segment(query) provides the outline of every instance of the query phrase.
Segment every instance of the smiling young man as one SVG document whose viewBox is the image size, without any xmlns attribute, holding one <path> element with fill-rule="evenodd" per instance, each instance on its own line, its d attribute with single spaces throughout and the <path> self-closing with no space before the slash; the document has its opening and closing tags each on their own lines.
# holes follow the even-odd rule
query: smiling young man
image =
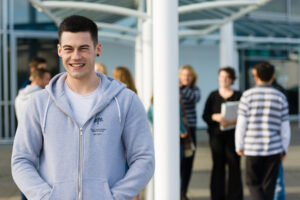
<svg viewBox="0 0 300 200">
<path fill-rule="evenodd" d="M 65 19 L 59 26 L 59 35 L 58 54 L 62 59 L 66 72 L 59 74 L 52 79 L 46 89 L 38 93 L 31 98 L 25 111 L 26 115 L 20 122 L 15 137 L 12 156 L 12 174 L 15 182 L 28 199 L 63 200 L 85 200 L 98 199 L 105 200 L 130 199 L 137 195 L 145 186 L 152 176 L 154 171 L 154 151 L 150 131 L 143 106 L 135 93 L 128 90 L 124 84 L 107 77 L 101 73 L 94 73 L 95 57 L 101 53 L 101 46 L 98 42 L 97 27 L 95 23 L 85 17 L 73 15 Z M 127 161 L 129 168 L 125 173 L 125 165 Z"/>
</svg>

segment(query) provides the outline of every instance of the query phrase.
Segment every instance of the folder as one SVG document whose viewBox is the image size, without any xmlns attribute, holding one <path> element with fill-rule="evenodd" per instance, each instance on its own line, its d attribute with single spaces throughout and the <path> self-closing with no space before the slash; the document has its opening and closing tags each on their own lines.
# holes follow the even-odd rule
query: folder
<svg viewBox="0 0 300 200">
<path fill-rule="evenodd" d="M 227 120 L 233 120 L 237 119 L 237 115 L 238 109 L 239 101 L 232 101 L 228 102 L 225 102 L 221 104 L 221 115 Z M 235 125 L 232 125 L 225 128 L 220 125 L 220 130 L 224 131 L 231 130 L 235 128 Z"/>
</svg>

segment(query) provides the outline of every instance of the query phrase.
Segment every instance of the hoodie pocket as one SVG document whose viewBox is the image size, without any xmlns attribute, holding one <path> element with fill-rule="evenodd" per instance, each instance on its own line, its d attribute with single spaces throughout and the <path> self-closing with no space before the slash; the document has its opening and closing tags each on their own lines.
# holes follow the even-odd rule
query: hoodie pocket
<svg viewBox="0 0 300 200">
<path fill-rule="evenodd" d="M 106 200 L 113 200 L 113 197 L 110 190 L 108 183 L 105 179 L 84 179 L 83 182 L 83 200 L 97 199 Z"/>
<path fill-rule="evenodd" d="M 64 182 L 54 183 L 52 190 L 50 194 L 49 200 L 72 200 L 76 199 L 77 195 L 76 194 L 76 189 L 75 182 L 73 181 L 67 181 L 69 182 Z"/>
</svg>

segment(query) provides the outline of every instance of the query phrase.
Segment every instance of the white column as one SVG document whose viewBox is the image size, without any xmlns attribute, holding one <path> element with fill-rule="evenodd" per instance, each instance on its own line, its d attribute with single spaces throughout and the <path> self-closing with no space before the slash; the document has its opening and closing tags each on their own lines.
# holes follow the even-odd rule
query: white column
<svg viewBox="0 0 300 200">
<path fill-rule="evenodd" d="M 154 138 L 156 162 L 154 181 L 155 200 L 180 200 L 179 157 L 179 102 L 178 75 L 177 76 L 178 63 L 178 1 L 170 0 L 153 0 L 153 45 L 154 85 Z"/>
<path fill-rule="evenodd" d="M 142 43 L 142 39 L 141 35 L 139 35 L 136 37 L 135 46 L 135 82 L 138 93 L 138 95 L 144 104 L 143 93 L 143 66 Z"/>
<path fill-rule="evenodd" d="M 140 18 L 138 18 L 137 27 L 139 33 L 138 34 L 136 38 L 135 45 L 135 82 L 138 93 L 138 95 L 144 104 L 143 93 L 143 61 L 142 42 L 142 19 Z M 140 11 L 144 11 L 144 0 L 139 0 L 138 10 Z"/>
<path fill-rule="evenodd" d="M 142 28 L 142 39 L 143 59 L 143 95 L 144 105 L 146 110 L 149 108 L 150 104 L 150 100 L 153 94 L 153 68 L 152 41 L 152 21 L 149 19 L 143 23 Z"/>
<path fill-rule="evenodd" d="M 228 22 L 228 23 L 222 26 L 220 32 L 220 67 L 223 67 L 230 66 L 234 68 L 237 76 L 239 74 L 238 59 L 238 54 L 237 50 L 235 46 L 234 35 L 233 22 Z M 237 89 L 239 88 L 239 79 L 237 78 L 233 87 Z"/>
</svg>

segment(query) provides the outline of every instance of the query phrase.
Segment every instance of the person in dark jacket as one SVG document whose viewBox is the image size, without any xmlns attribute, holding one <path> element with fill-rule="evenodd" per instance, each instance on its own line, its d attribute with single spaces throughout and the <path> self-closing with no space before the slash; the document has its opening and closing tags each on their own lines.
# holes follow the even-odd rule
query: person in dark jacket
<svg viewBox="0 0 300 200">
<path fill-rule="evenodd" d="M 221 130 L 219 126 L 227 127 L 236 124 L 236 120 L 228 120 L 223 117 L 221 113 L 221 106 L 223 102 L 240 101 L 241 93 L 232 89 L 231 86 L 236 78 L 234 68 L 229 67 L 219 69 L 219 89 L 211 92 L 206 102 L 203 117 L 204 121 L 207 123 L 209 136 L 210 146 L 212 154 L 213 166 L 211 174 L 210 191 L 212 200 L 239 200 L 243 199 L 243 190 L 241 178 L 240 159 L 235 151 L 234 136 L 235 132 L 234 128 L 229 130 Z M 228 180 L 226 183 L 226 164 L 228 167 Z"/>
</svg>

